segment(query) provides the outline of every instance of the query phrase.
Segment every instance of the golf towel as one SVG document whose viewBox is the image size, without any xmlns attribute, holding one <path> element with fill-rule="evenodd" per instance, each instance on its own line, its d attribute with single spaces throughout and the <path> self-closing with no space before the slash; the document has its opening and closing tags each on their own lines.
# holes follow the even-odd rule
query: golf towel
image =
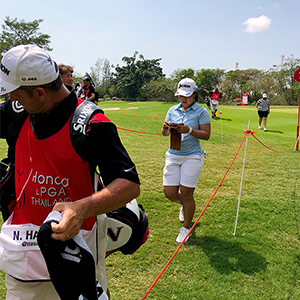
<svg viewBox="0 0 300 300">
<path fill-rule="evenodd" d="M 95 270 L 95 263 L 92 255 L 88 247 L 80 233 L 71 239 L 64 242 L 62 241 L 52 239 L 51 236 L 52 231 L 51 224 L 53 222 L 59 223 L 62 217 L 61 213 L 55 211 L 50 213 L 40 228 L 37 238 L 38 244 L 46 263 L 51 280 L 57 292 L 62 300 L 108 300 L 108 297 L 99 284 L 96 279 Z"/>
</svg>

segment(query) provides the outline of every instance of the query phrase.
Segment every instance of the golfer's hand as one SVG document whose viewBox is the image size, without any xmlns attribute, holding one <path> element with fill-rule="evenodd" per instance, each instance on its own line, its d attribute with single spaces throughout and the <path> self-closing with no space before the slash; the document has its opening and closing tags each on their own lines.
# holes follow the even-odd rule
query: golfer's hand
<svg viewBox="0 0 300 300">
<path fill-rule="evenodd" d="M 188 126 L 183 123 L 179 123 L 178 126 L 178 128 L 176 128 L 179 133 L 188 133 L 189 131 L 189 126 Z"/>
<path fill-rule="evenodd" d="M 170 127 L 168 123 L 168 121 L 165 121 L 162 128 L 162 135 L 167 136 L 170 134 Z"/>
<path fill-rule="evenodd" d="M 163 125 L 163 129 L 166 129 L 170 127 L 169 124 L 168 120 L 167 122 L 166 120 Z"/>
<path fill-rule="evenodd" d="M 63 216 L 61 220 L 58 224 L 54 223 L 51 224 L 52 230 L 54 233 L 50 234 L 53 239 L 65 241 L 73 237 L 78 234 L 84 220 L 84 218 L 74 202 L 67 202 L 63 203 L 58 203 L 54 206 L 53 211 L 61 212 Z"/>
</svg>

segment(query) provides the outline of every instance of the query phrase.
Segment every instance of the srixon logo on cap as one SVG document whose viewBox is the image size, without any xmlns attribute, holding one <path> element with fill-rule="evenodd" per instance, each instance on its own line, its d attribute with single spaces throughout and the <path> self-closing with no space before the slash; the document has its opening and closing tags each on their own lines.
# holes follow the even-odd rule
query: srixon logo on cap
<svg viewBox="0 0 300 300">
<path fill-rule="evenodd" d="M 10 72 L 9 68 L 8 70 L 1 62 L 0 68 L 2 72 L 8 76 Z"/>
</svg>

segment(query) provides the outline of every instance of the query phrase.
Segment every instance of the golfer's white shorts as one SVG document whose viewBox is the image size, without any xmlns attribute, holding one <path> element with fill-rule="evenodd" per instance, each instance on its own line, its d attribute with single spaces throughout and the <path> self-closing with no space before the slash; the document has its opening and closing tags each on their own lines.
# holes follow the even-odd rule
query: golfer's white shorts
<svg viewBox="0 0 300 300">
<path fill-rule="evenodd" d="M 196 188 L 199 178 L 204 162 L 204 155 L 190 155 L 184 156 L 176 155 L 166 152 L 165 157 L 166 157 L 164 170 L 163 171 L 163 185 L 166 186 L 180 186 L 180 185 L 191 188 Z"/>
<path fill-rule="evenodd" d="M 218 101 L 216 100 L 212 100 L 210 101 L 211 111 L 217 111 L 218 109 Z"/>
</svg>

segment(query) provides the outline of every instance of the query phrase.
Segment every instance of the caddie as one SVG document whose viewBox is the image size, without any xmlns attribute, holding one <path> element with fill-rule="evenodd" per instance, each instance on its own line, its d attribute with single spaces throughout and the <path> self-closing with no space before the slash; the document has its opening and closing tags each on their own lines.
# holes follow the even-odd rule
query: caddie
<svg viewBox="0 0 300 300">
<path fill-rule="evenodd" d="M 84 101 L 77 98 L 74 90 L 70 91 L 64 86 L 57 65 L 46 51 L 35 45 L 19 45 L 7 51 L 2 58 L 0 76 L 0 95 L 9 94 L 9 100 L 0 104 L 1 138 L 6 139 L 13 133 L 18 132 L 16 143 L 7 140 L 15 165 L 15 185 L 16 205 L 11 215 L 2 226 L 0 236 L 0 269 L 6 273 L 7 299 L 37 300 L 60 299 L 50 280 L 46 265 L 36 240 L 38 230 L 50 212 L 55 210 L 63 215 L 59 224 L 52 223 L 52 239 L 64 241 L 71 239 L 80 232 L 92 253 L 96 264 L 97 278 L 103 289 L 107 291 L 107 285 L 104 262 L 106 247 L 106 222 L 105 213 L 121 207 L 140 194 L 139 179 L 135 166 L 121 142 L 115 125 L 102 113 L 95 113 L 85 130 L 87 136 L 89 161 L 83 160 L 75 151 L 70 138 L 70 124 L 74 111 Z M 105 188 L 97 192 L 93 192 L 93 179 L 90 168 L 90 161 L 99 168 Z M 15 121 L 21 114 L 24 121 L 19 129 Z M 74 129 L 83 130 L 80 121 Z"/>
</svg>

